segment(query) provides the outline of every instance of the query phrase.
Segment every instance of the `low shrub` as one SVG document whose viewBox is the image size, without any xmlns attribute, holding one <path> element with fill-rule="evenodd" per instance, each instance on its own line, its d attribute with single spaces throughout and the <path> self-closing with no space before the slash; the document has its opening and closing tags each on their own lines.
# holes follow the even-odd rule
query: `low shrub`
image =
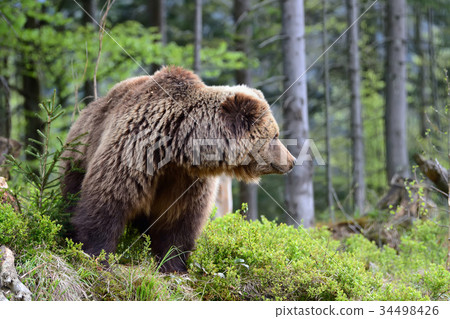
<svg viewBox="0 0 450 319">
<path fill-rule="evenodd" d="M 55 247 L 58 239 L 58 234 L 61 228 L 61 226 L 47 216 L 41 213 L 37 210 L 30 209 L 25 212 L 20 212 L 16 211 L 8 204 L 0 204 L 0 244 L 8 246 L 13 249 L 16 253 L 26 253 L 39 246 Z"/>
<path fill-rule="evenodd" d="M 201 299 L 210 300 L 412 300 L 428 299 L 415 288 L 401 284 L 393 286 L 385 282 L 381 273 L 373 273 L 367 270 L 365 264 L 351 253 L 339 250 L 340 243 L 332 239 L 329 233 L 323 229 L 313 230 L 298 229 L 284 224 L 279 225 L 264 218 L 260 221 L 249 222 L 240 214 L 230 214 L 209 223 L 198 242 L 197 247 L 190 260 L 190 271 L 196 281 L 194 287 L 201 295 Z"/>
<path fill-rule="evenodd" d="M 367 268 L 376 274 L 382 274 L 384 278 L 394 285 L 400 284 L 411 287 L 433 300 L 448 300 L 450 297 L 450 273 L 445 269 L 446 249 L 445 241 L 447 229 L 431 220 L 424 221 L 419 219 L 408 232 L 402 235 L 398 251 L 390 247 L 386 246 L 379 248 L 374 244 L 361 235 L 355 235 L 349 238 L 345 242 L 345 247 L 346 251 L 365 264 Z"/>
</svg>

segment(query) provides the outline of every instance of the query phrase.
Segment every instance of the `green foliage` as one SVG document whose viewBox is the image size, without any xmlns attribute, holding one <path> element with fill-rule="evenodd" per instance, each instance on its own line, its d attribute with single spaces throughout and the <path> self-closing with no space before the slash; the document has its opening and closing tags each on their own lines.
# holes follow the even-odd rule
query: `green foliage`
<svg viewBox="0 0 450 319">
<path fill-rule="evenodd" d="M 31 146 L 25 151 L 35 157 L 35 162 L 24 162 L 11 156 L 7 156 L 8 162 L 12 170 L 18 178 L 16 182 L 27 185 L 24 187 L 18 186 L 14 189 L 18 196 L 20 210 L 16 212 L 8 205 L 2 205 L 2 212 L 0 216 L 2 232 L 1 242 L 10 246 L 20 252 L 42 245 L 47 245 L 50 249 L 56 244 L 58 234 L 62 227 L 59 223 L 64 221 L 64 211 L 68 202 L 62 198 L 60 187 L 60 176 L 58 164 L 65 150 L 73 150 L 78 143 L 77 141 L 66 145 L 58 138 L 59 145 L 53 149 L 50 144 L 50 137 L 52 133 L 52 123 L 62 115 L 61 106 L 56 104 L 56 91 L 51 100 L 46 101 L 39 105 L 42 111 L 41 118 L 45 124 L 44 131 L 38 131 L 43 141 L 32 141 L 42 146 L 42 152 Z"/>
<path fill-rule="evenodd" d="M 297 229 L 283 224 L 279 225 L 264 218 L 260 221 L 248 222 L 239 214 L 230 214 L 209 223 L 198 242 L 196 250 L 190 260 L 190 270 L 196 279 L 194 288 L 205 300 L 376 300 L 382 299 L 401 300 L 412 300 L 423 299 L 419 291 L 401 284 L 395 287 L 383 284 L 382 274 L 374 275 L 366 270 L 364 264 L 356 259 L 352 254 L 338 251 L 339 242 L 331 239 L 329 233 L 323 229 L 307 231 L 302 228 Z"/>
<path fill-rule="evenodd" d="M 370 268 L 374 273 L 381 274 L 388 279 L 396 286 L 400 284 L 414 288 L 426 296 L 433 300 L 437 300 L 442 299 L 447 300 L 450 295 L 450 274 L 445 268 L 445 260 L 446 253 L 445 240 L 446 228 L 441 227 L 432 221 L 418 221 L 410 231 L 405 233 L 401 238 L 401 242 L 397 251 L 390 247 L 384 245 L 381 249 L 361 235 L 356 235 L 349 238 L 345 241 L 346 251 L 365 263 L 367 268 Z"/>
<path fill-rule="evenodd" d="M 55 210 L 61 203 L 60 186 L 59 188 L 60 176 L 58 173 L 59 168 L 58 163 L 61 158 L 64 151 L 69 150 L 76 151 L 74 147 L 79 144 L 77 141 L 66 145 L 58 138 L 59 145 L 54 149 L 51 148 L 50 139 L 52 124 L 56 119 L 62 115 L 61 105 L 56 104 L 56 92 L 54 92 L 52 99 L 39 104 L 43 114 L 37 114 L 45 124 L 45 128 L 44 132 L 37 130 L 43 141 L 31 140 L 31 141 L 42 146 L 42 154 L 35 146 L 31 145 L 24 151 L 34 157 L 37 163 L 37 167 L 27 162 L 23 162 L 11 156 L 7 155 L 8 163 L 11 167 L 13 172 L 24 178 L 24 180 L 30 188 L 27 197 L 22 191 L 20 196 L 26 196 L 27 203 L 34 206 L 33 208 L 44 214 L 49 214 Z"/>
<path fill-rule="evenodd" d="M 2 74 L 8 78 L 26 72 L 20 65 L 30 63 L 37 65 L 44 88 L 56 88 L 60 99 L 66 103 L 73 99 L 75 88 L 82 88 L 85 80 L 92 80 L 97 59 L 99 47 L 98 27 L 92 23 L 83 24 L 77 19 L 78 7 L 72 8 L 50 2 L 32 1 L 28 0 L 19 2 L 7 1 L 0 3 L 0 9 L 4 23 L 0 24 L 0 36 L 2 47 L 0 58 L 6 63 Z M 189 44 L 179 44 L 175 42 L 169 42 L 164 47 L 161 43 L 161 36 L 154 27 L 146 27 L 140 21 L 130 20 L 128 16 L 124 16 L 122 21 L 107 24 L 103 40 L 102 51 L 97 76 L 100 96 L 105 94 L 108 88 L 118 82 L 132 76 L 147 74 L 151 64 L 164 65 L 176 65 L 192 68 L 193 58 L 193 46 Z M 232 50 L 226 40 L 217 38 L 203 43 L 202 59 L 205 77 L 218 77 L 222 71 L 245 67 L 247 59 L 243 54 Z M 36 25 L 28 24 L 33 19 L 36 21 Z M 114 17 L 115 5 L 111 13 Z"/>
<path fill-rule="evenodd" d="M 7 204 L 0 204 L 0 243 L 12 247 L 23 247 L 27 245 L 26 235 L 26 220 L 19 214 L 15 211 L 11 205 Z"/>
<path fill-rule="evenodd" d="M 42 245 L 50 248 L 55 246 L 58 238 L 57 236 L 61 228 L 61 226 L 47 216 L 37 211 L 16 212 L 9 204 L 0 204 L 0 244 L 10 246 L 16 253 L 25 253 L 34 248 Z"/>
<path fill-rule="evenodd" d="M 150 252 L 151 238 L 146 234 L 140 234 L 136 228 L 131 227 L 127 227 L 124 232 L 119 241 L 117 249 L 117 254 L 121 256 L 121 262 L 138 262 L 143 261 L 147 259 Z"/>
<path fill-rule="evenodd" d="M 22 209 L 27 214 L 37 214 L 47 217 L 60 223 L 66 223 L 69 217 L 64 212 L 72 199 L 63 199 L 60 187 L 60 182 L 61 176 L 59 162 L 62 158 L 63 152 L 67 150 L 76 151 L 75 147 L 80 144 L 79 140 L 81 136 L 68 144 L 64 144 L 60 138 L 56 136 L 57 146 L 51 145 L 51 137 L 53 135 L 53 123 L 65 112 L 61 110 L 61 105 L 56 104 L 56 92 L 54 92 L 52 99 L 45 101 L 39 105 L 42 111 L 41 114 L 37 114 L 45 124 L 44 131 L 37 130 L 43 141 L 32 140 L 33 142 L 42 146 L 42 152 L 31 145 L 24 151 L 33 156 L 35 160 L 31 162 L 25 162 L 8 155 L 7 156 L 7 161 L 17 178 L 15 190 L 19 197 Z M 26 187 L 22 187 L 25 183 Z"/>
</svg>

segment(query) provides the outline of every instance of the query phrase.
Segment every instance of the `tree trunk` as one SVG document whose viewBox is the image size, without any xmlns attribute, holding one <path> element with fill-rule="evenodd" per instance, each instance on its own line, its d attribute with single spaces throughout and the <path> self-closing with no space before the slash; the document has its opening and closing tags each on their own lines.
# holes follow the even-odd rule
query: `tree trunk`
<svg viewBox="0 0 450 319">
<path fill-rule="evenodd" d="M 429 52 L 430 64 L 429 62 L 430 74 L 431 85 L 432 93 L 432 99 L 433 107 L 438 107 L 438 95 L 437 82 L 435 74 L 436 66 L 435 55 L 433 25 L 434 27 L 433 9 L 429 7 L 428 12 L 428 22 Z"/>
<path fill-rule="evenodd" d="M 167 28 L 166 19 L 166 4 L 165 0 L 149 0 L 148 3 L 149 22 L 149 26 L 153 27 L 157 27 L 159 32 L 161 36 L 161 41 L 162 45 L 167 44 L 167 37 L 166 26 Z"/>
<path fill-rule="evenodd" d="M 335 217 L 333 203 L 332 171 L 331 168 L 331 149 L 330 140 L 331 136 L 330 113 L 330 96 L 329 73 L 329 58 L 327 48 L 328 45 L 327 40 L 326 15 L 326 1 L 324 0 L 322 2 L 323 11 L 322 14 L 322 41 L 324 56 L 324 81 L 325 103 L 325 117 L 326 131 L 325 135 L 326 147 L 326 173 L 327 195 L 327 203 L 331 222 L 335 224 Z"/>
<path fill-rule="evenodd" d="M 35 114 L 40 112 L 39 104 L 40 102 L 40 84 L 37 73 L 35 61 L 30 58 L 24 57 L 21 62 L 22 74 L 22 87 L 24 94 L 24 106 L 25 128 L 25 149 L 31 145 L 39 151 L 42 151 L 42 146 L 29 140 L 30 139 L 41 141 L 42 139 L 37 130 L 42 128 L 43 124 L 40 118 Z M 30 29 L 39 28 L 37 20 L 33 18 L 28 18 L 24 28 Z M 25 159 L 30 160 L 36 159 L 33 156 L 27 153 Z"/>
<path fill-rule="evenodd" d="M 195 35 L 194 52 L 194 62 L 193 69 L 194 67 L 194 72 L 200 75 L 200 69 L 201 63 L 200 56 L 202 37 L 202 0 L 196 0 L 195 3 L 195 24 L 194 31 Z"/>
<path fill-rule="evenodd" d="M 393 0 L 387 2 L 387 40 L 386 99 L 385 124 L 386 138 L 387 174 L 389 182 L 395 174 L 405 177 L 410 177 L 407 147 L 407 103 L 406 80 L 406 0 Z"/>
<path fill-rule="evenodd" d="M 414 41 L 415 45 L 416 53 L 420 60 L 419 70 L 416 85 L 419 94 L 418 105 L 418 109 L 420 116 L 420 132 L 422 137 L 426 137 L 427 132 L 426 109 L 426 86 L 424 85 L 425 77 L 425 58 L 423 48 L 422 37 L 421 32 L 422 18 L 421 7 L 416 5 L 415 10 L 415 39 Z"/>
<path fill-rule="evenodd" d="M 82 21 L 84 26 L 85 25 L 92 24 L 96 25 L 93 19 L 97 19 L 97 0 L 82 0 L 82 5 L 84 9 L 86 12 L 83 11 Z"/>
<path fill-rule="evenodd" d="M 450 115 L 447 111 L 447 145 L 448 161 L 450 167 Z M 446 268 L 449 272 L 450 270 L 450 226 L 448 231 L 447 246 L 447 253 Z M 447 99 L 450 100 L 450 83 L 447 69 L 445 72 L 445 77 L 447 85 Z M 450 191 L 449 190 L 447 198 L 448 216 L 450 222 Z M 450 184 L 450 180 L 448 177 L 448 172 L 447 175 L 447 189 L 450 190 Z"/>
<path fill-rule="evenodd" d="M 25 149 L 30 145 L 41 151 L 42 146 L 29 140 L 30 138 L 41 142 L 42 138 L 37 131 L 41 129 L 43 125 L 42 121 L 35 114 L 40 112 L 39 104 L 40 102 L 40 84 L 36 74 L 35 63 L 32 61 L 28 61 L 25 65 L 24 73 L 22 77 L 23 85 L 23 91 L 25 92 L 24 107 L 26 127 L 25 128 Z M 26 160 L 31 160 L 35 158 L 26 152 Z"/>
<path fill-rule="evenodd" d="M 364 215 L 365 201 L 365 163 L 363 133 L 362 108 L 360 95 L 361 85 L 360 66 L 358 41 L 359 39 L 359 30 L 358 23 L 355 23 L 348 33 L 348 54 L 349 58 L 348 65 L 350 76 L 351 108 L 351 128 L 352 150 L 353 175 L 352 182 L 354 210 Z M 348 25 L 353 24 L 357 19 L 359 15 L 359 9 L 357 0 L 347 0 L 347 15 Z"/>
<path fill-rule="evenodd" d="M 147 5 L 149 16 L 149 21 L 148 25 L 151 27 L 157 27 L 161 37 L 161 45 L 164 47 L 167 43 L 167 34 L 166 11 L 166 0 L 148 0 Z M 150 74 L 152 74 L 160 68 L 159 64 L 152 63 L 150 67 Z"/>
<path fill-rule="evenodd" d="M 161 36 L 161 42 L 162 46 L 165 46 L 167 43 L 167 28 L 166 9 L 166 1 L 164 0 L 159 0 L 159 13 L 160 19 L 159 28 Z"/>
<path fill-rule="evenodd" d="M 259 216 L 258 213 L 258 185 L 253 183 L 252 184 L 248 184 L 244 182 L 240 182 L 240 203 L 247 203 L 248 205 L 248 210 L 246 216 L 247 220 L 257 220 Z"/>
<path fill-rule="evenodd" d="M 91 18 L 97 19 L 97 0 L 83 0 L 82 5 L 86 12 L 83 11 L 83 16 L 82 21 L 85 26 L 92 24 L 95 30 L 97 30 L 98 26 Z M 83 88 L 84 92 L 83 101 L 87 106 L 90 102 L 94 100 L 94 86 L 92 76 L 90 78 L 87 74 L 85 79 Z"/>
<path fill-rule="evenodd" d="M 286 138 L 297 140 L 297 145 L 290 145 L 289 150 L 295 157 L 299 156 L 301 148 L 308 138 L 309 134 L 306 78 L 305 74 L 306 66 L 304 12 L 304 5 L 303 0 L 282 0 L 283 60 L 283 68 L 285 77 L 284 84 L 285 91 L 283 105 L 283 110 L 285 122 Z M 313 164 L 310 160 L 302 163 L 298 163 L 294 168 L 286 177 L 286 187 L 285 192 L 288 211 L 292 218 L 288 217 L 288 222 L 295 225 L 301 224 L 305 227 L 313 227 L 314 221 L 313 180 Z"/>
<path fill-rule="evenodd" d="M 222 175 L 219 180 L 218 192 L 216 200 L 216 205 L 217 209 L 215 217 L 222 217 L 228 213 L 232 212 L 233 208 L 232 187 L 232 180 L 229 176 Z"/>
<path fill-rule="evenodd" d="M 11 119 L 10 98 L 10 91 L 7 78 L 3 76 L 0 76 L 0 135 L 8 139 L 10 138 L 11 130 Z"/>
<path fill-rule="evenodd" d="M 242 52 L 245 56 L 249 57 L 249 44 L 251 36 L 251 29 L 247 19 L 244 18 L 250 9 L 250 0 L 234 0 L 234 4 L 233 13 L 236 32 L 235 33 L 235 50 Z M 240 182 L 240 203 L 248 203 L 248 209 L 246 217 L 249 220 L 254 220 L 258 219 L 258 209 L 257 192 L 258 186 L 255 184 L 248 184 L 244 182 Z M 238 84 L 244 84 L 250 87 L 252 86 L 251 74 L 250 69 L 247 67 L 243 69 L 236 70 L 235 75 L 237 85 Z"/>
</svg>

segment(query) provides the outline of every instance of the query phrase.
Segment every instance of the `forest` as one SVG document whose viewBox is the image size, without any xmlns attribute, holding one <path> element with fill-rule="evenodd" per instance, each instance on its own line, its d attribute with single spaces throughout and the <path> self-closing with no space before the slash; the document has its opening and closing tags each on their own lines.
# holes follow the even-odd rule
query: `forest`
<svg viewBox="0 0 450 319">
<path fill-rule="evenodd" d="M 450 301 L 450 206 L 448 170 L 450 166 L 450 82 L 448 73 L 450 57 L 450 6 L 446 0 L 191 0 L 2 0 L 0 8 L 0 300 L 146 300 L 304 300 Z M 71 206 L 80 194 L 63 195 L 63 164 L 67 154 L 84 143 L 67 139 L 70 129 L 87 105 L 104 97 L 117 83 L 138 76 L 151 76 L 166 66 L 192 70 L 208 87 L 244 85 L 261 91 L 279 127 L 279 137 L 297 162 L 288 174 L 263 175 L 257 183 L 247 183 L 225 174 L 219 177 L 217 197 L 192 251 L 173 245 L 164 256 L 156 255 L 157 237 L 128 223 L 114 250 L 92 255 L 83 251 L 83 244 L 72 238 Z M 186 272 L 164 273 L 164 267 L 184 255 Z M 164 204 L 170 209 L 179 199 Z"/>
</svg>

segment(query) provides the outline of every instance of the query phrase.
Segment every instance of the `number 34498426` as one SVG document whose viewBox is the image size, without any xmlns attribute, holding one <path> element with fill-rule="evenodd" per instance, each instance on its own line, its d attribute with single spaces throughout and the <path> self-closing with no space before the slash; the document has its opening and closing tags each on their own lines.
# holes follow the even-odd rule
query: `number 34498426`
<svg viewBox="0 0 450 319">
<path fill-rule="evenodd" d="M 438 306 L 432 306 L 434 307 L 428 306 L 391 306 L 387 307 L 383 306 L 380 306 L 380 315 L 422 315 L 420 316 L 426 315 L 430 315 L 430 316 L 439 314 L 439 311 Z"/>
</svg>

